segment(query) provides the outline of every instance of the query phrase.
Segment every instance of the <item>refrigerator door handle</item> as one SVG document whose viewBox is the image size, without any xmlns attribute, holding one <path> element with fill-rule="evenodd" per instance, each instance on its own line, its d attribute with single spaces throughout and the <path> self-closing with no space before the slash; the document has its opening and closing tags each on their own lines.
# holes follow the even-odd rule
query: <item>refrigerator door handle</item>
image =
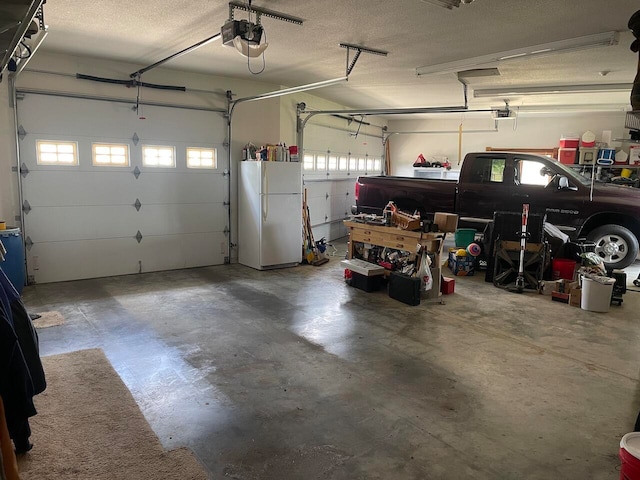
<svg viewBox="0 0 640 480">
<path fill-rule="evenodd" d="M 265 168 L 262 169 L 263 179 L 263 194 L 261 195 L 262 203 L 262 218 L 263 222 L 266 222 L 268 215 L 269 204 L 268 193 L 268 177 L 265 173 Z"/>
<path fill-rule="evenodd" d="M 263 223 L 267 221 L 269 205 L 269 200 L 268 195 L 261 195 L 262 217 L 262 219 Z"/>
</svg>

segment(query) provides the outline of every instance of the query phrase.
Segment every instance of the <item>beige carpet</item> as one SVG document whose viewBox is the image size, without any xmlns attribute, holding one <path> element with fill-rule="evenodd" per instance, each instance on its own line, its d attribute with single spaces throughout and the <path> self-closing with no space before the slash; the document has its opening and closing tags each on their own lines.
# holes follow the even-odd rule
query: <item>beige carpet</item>
<svg viewBox="0 0 640 480">
<path fill-rule="evenodd" d="M 41 317 L 33 320 L 33 324 L 36 329 L 46 328 L 61 325 L 65 323 L 65 320 L 61 313 L 57 311 L 49 311 L 47 312 L 40 312 L 36 313 Z"/>
<path fill-rule="evenodd" d="M 130 393 L 101 350 L 93 349 L 42 358 L 48 382 L 47 390 L 36 397 L 37 416 L 31 419 L 33 450 L 19 459 L 19 468 L 23 480 L 92 480 L 96 479 L 149 480 L 206 480 L 208 477 L 204 469 L 188 449 L 165 451 L 143 416 Z"/>
</svg>

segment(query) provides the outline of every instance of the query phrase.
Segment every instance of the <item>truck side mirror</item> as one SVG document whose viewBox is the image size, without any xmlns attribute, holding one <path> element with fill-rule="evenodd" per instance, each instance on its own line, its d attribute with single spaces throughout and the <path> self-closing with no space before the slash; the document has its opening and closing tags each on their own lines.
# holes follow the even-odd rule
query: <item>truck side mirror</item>
<svg viewBox="0 0 640 480">
<path fill-rule="evenodd" d="M 568 190 L 577 191 L 577 187 L 570 185 L 568 178 L 565 176 L 560 176 L 558 180 L 558 190 Z"/>
</svg>

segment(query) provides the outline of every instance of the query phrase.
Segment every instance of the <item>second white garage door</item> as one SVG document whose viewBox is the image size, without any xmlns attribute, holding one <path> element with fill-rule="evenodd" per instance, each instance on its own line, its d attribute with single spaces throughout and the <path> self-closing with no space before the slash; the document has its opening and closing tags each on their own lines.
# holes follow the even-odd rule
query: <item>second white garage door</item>
<svg viewBox="0 0 640 480">
<path fill-rule="evenodd" d="M 220 112 L 145 106 L 143 120 L 126 104 L 83 99 L 27 94 L 18 104 L 19 124 L 21 128 L 20 151 L 25 219 L 23 229 L 27 244 L 28 274 L 32 282 L 41 283 L 220 264 L 227 258 L 228 201 L 229 197 L 226 176 L 228 157 L 225 145 L 226 123 Z"/>
</svg>

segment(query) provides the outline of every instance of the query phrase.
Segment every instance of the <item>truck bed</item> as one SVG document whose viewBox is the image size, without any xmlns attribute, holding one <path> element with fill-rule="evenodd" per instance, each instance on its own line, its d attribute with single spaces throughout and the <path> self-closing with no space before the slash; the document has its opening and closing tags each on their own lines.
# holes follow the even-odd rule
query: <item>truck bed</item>
<svg viewBox="0 0 640 480">
<path fill-rule="evenodd" d="M 357 191 L 358 211 L 366 213 L 375 213 L 380 214 L 389 201 L 393 201 L 399 209 L 411 212 L 417 210 L 424 216 L 438 211 L 455 212 L 455 201 L 457 185 L 457 180 L 428 179 L 409 177 L 383 176 L 367 176 L 359 177 L 356 186 Z"/>
</svg>

